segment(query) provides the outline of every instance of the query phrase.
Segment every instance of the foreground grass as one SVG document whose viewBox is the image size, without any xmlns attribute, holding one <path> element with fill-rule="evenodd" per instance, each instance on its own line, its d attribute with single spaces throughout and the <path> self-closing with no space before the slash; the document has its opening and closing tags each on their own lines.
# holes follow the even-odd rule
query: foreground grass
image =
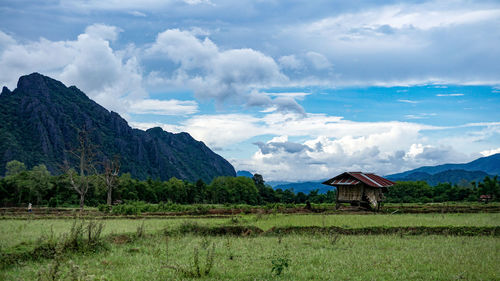
<svg viewBox="0 0 500 281">
<path fill-rule="evenodd" d="M 318 226 L 323 227 L 334 226 L 346 228 L 381 226 L 485 226 L 500 226 L 500 213 L 473 214 L 410 214 L 388 215 L 381 214 L 359 215 L 327 215 L 323 214 L 293 215 L 276 214 L 272 215 L 241 215 L 230 218 L 185 218 L 169 217 L 143 220 L 123 219 L 103 220 L 105 225 L 103 235 L 127 233 L 133 233 L 143 222 L 146 232 L 155 233 L 165 229 L 171 230 L 177 228 L 186 221 L 195 222 L 212 226 L 226 224 L 251 225 L 267 230 L 278 226 Z M 73 219 L 52 219 L 48 220 L 39 219 L 35 220 L 0 220 L 0 247 L 9 248 L 21 243 L 28 244 L 33 244 L 42 236 L 48 236 L 53 232 L 56 236 L 68 230 L 73 223 Z"/>
<path fill-rule="evenodd" d="M 499 280 L 500 272 L 497 263 L 500 258 L 500 239 L 492 237 L 398 236 L 389 235 L 377 236 L 290 235 L 281 237 L 236 237 L 232 236 L 218 237 L 185 236 L 168 238 L 168 252 L 166 238 L 157 234 L 129 244 L 112 245 L 110 251 L 97 253 L 90 255 L 74 255 L 62 262 L 60 269 L 68 279 L 77 264 L 79 277 L 94 280 L 184 280 L 192 278 L 164 265 L 173 265 L 185 268 L 192 268 L 194 248 L 198 248 L 200 252 L 200 263 L 204 266 L 206 249 L 215 244 L 214 266 L 210 273 L 200 280 L 273 280 L 277 277 L 271 273 L 272 261 L 282 257 L 290 262 L 279 277 L 285 280 Z M 12 267 L 0 273 L 0 280 L 35 280 L 38 272 L 49 265 L 51 261 L 46 260 L 41 262 L 29 262 L 21 266 Z"/>
</svg>

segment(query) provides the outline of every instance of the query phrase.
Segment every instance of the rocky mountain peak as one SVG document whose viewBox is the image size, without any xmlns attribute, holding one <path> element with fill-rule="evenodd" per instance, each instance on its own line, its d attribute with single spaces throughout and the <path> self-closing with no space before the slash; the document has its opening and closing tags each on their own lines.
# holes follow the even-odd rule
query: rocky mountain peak
<svg viewBox="0 0 500 281">
<path fill-rule="evenodd" d="M 195 140 L 187 133 L 174 134 L 166 132 L 159 128 L 155 128 L 145 131 L 131 128 L 125 120 L 115 112 L 110 112 L 87 97 L 84 93 L 74 86 L 66 87 L 63 83 L 38 73 L 33 73 L 19 78 L 18 87 L 11 93 L 5 86 L 0 97 L 0 158 L 0 175 L 4 174 L 7 161 L 16 160 L 23 162 L 29 167 L 39 164 L 45 164 L 52 173 L 60 173 L 60 164 L 67 160 L 76 167 L 77 161 L 70 152 L 78 146 L 77 137 L 79 129 L 86 128 L 90 131 L 91 139 L 97 149 L 96 153 L 97 163 L 112 158 L 116 155 L 123 159 L 122 172 L 129 172 L 137 179 L 156 178 L 166 180 L 172 177 L 193 181 L 201 179 L 209 183 L 215 176 L 232 176 L 236 174 L 231 164 L 223 158 L 212 151 L 201 142 Z"/>
</svg>

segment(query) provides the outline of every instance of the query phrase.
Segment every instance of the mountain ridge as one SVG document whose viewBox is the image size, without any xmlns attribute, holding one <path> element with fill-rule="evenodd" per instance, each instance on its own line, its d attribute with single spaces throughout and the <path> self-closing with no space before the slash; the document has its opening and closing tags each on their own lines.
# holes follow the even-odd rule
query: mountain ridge
<svg viewBox="0 0 500 281">
<path fill-rule="evenodd" d="M 499 153 L 488 156 L 482 157 L 466 163 L 456 164 L 445 164 L 433 166 L 425 166 L 421 167 L 411 170 L 396 174 L 386 175 L 387 179 L 404 178 L 410 174 L 414 173 L 419 172 L 427 173 L 431 175 L 450 170 L 462 170 L 471 172 L 480 171 L 484 172 L 490 175 L 500 175 L 500 153 Z"/>
<path fill-rule="evenodd" d="M 175 134 L 164 131 L 160 128 L 154 128 L 144 131 L 132 128 L 128 124 L 117 112 L 109 111 L 92 100 L 75 86 L 66 87 L 63 83 L 38 73 L 34 73 L 20 77 L 16 88 L 13 92 L 4 86 L 0 95 L 0 164 L 0 174 L 5 174 L 5 165 L 8 161 L 17 160 L 32 166 L 44 163 L 52 173 L 59 173 L 61 164 L 66 161 L 75 166 L 76 162 L 69 152 L 77 147 L 77 131 L 86 128 L 92 140 L 98 148 L 97 161 L 111 159 L 116 155 L 120 155 L 123 173 L 129 172 L 138 179 L 157 178 L 164 180 L 174 177 L 191 181 L 202 179 L 207 182 L 217 176 L 233 176 L 237 174 L 229 162 L 209 149 L 204 143 L 196 140 L 184 132 Z"/>
</svg>

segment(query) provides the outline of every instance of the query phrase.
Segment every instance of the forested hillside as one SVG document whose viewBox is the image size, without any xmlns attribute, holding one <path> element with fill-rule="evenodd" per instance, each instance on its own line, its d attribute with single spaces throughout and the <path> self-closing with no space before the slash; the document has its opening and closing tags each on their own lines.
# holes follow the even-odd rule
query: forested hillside
<svg viewBox="0 0 500 281">
<path fill-rule="evenodd" d="M 114 112 L 110 112 L 90 99 L 75 86 L 67 87 L 60 82 L 37 73 L 34 73 L 20 78 L 16 89 L 12 92 L 4 86 L 0 98 L 0 159 L 0 175 L 4 175 L 6 163 L 12 160 L 21 161 L 29 168 L 43 163 L 52 174 L 61 174 L 63 162 L 67 161 L 71 167 L 76 167 L 79 161 L 73 154 L 79 147 L 79 134 L 85 133 L 93 148 L 91 159 L 97 170 L 103 171 L 102 163 L 116 157 L 120 158 L 121 172 L 131 174 L 133 178 L 142 179 L 149 178 L 167 180 L 172 177 L 192 181 L 202 179 L 207 182 L 218 176 L 235 176 L 235 170 L 229 162 L 213 152 L 203 143 L 194 139 L 187 133 L 174 134 L 155 128 L 144 131 L 131 128 L 124 119 Z"/>
</svg>

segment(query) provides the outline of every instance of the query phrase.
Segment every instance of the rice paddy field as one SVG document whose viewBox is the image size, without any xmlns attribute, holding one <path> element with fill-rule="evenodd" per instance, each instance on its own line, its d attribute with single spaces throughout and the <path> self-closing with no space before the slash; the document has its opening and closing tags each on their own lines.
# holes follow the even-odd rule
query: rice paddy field
<svg viewBox="0 0 500 281">
<path fill-rule="evenodd" d="M 423 214 L 252 214 L 227 217 L 168 217 L 141 219 L 120 218 L 103 220 L 55 219 L 0 219 L 0 251 L 4 260 L 11 259 L 11 263 L 4 262 L 0 270 L 0 280 L 280 280 L 500 280 L 500 213 L 430 213 Z M 49 255 L 33 257 L 39 249 L 47 249 L 47 245 L 69 238 L 73 224 L 83 224 L 80 240 L 85 242 L 88 234 L 85 227 L 91 221 L 96 224 L 102 223 L 103 227 L 100 237 L 100 247 L 60 252 L 57 245 Z M 430 228 L 461 229 L 454 236 L 442 231 L 438 235 L 424 232 L 410 233 L 402 230 L 417 227 Z M 397 230 L 391 234 L 367 234 L 345 235 L 343 230 L 363 230 L 373 228 Z M 231 227 L 242 232 L 219 232 Z M 299 231 L 292 232 L 280 231 L 291 227 Z M 202 228 L 215 231 L 209 232 L 197 231 Z M 316 230 L 331 230 L 335 231 L 310 231 L 312 226 Z"/>
</svg>

